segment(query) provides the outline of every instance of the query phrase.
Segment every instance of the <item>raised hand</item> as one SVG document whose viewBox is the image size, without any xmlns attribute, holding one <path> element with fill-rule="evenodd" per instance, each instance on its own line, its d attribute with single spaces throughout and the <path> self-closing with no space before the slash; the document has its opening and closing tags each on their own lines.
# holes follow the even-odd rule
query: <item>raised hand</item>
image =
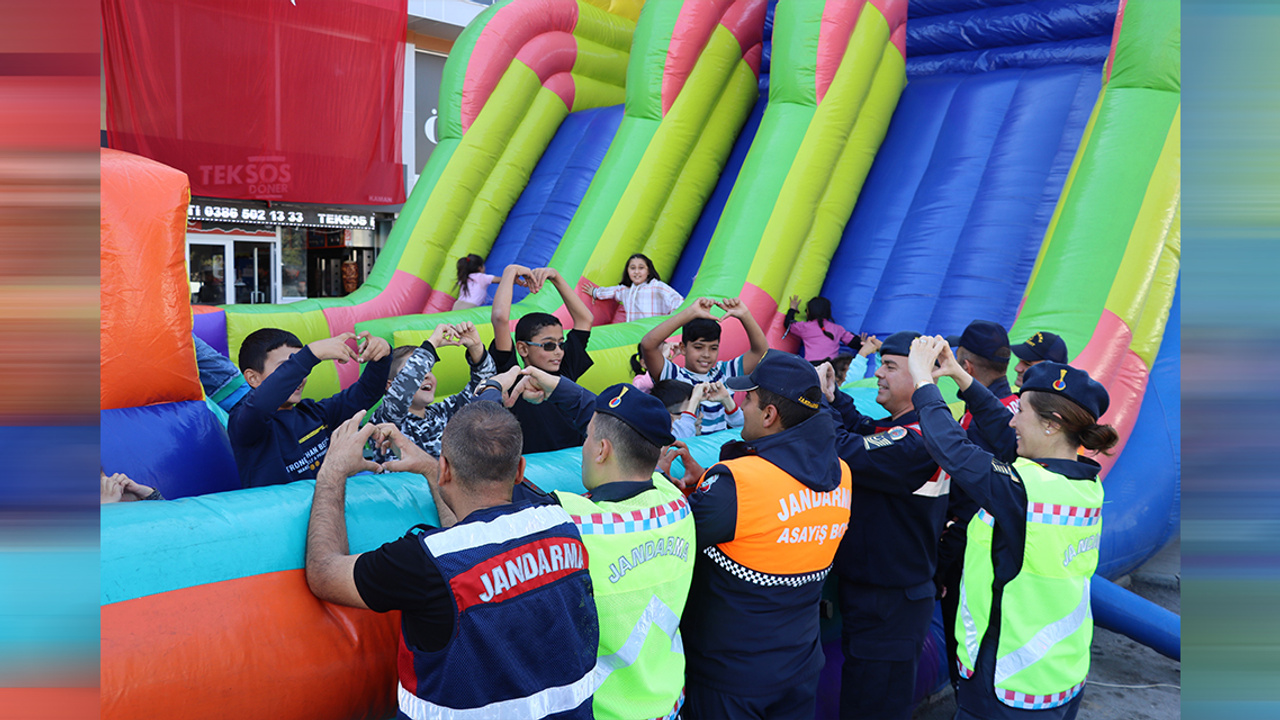
<svg viewBox="0 0 1280 720">
<path fill-rule="evenodd" d="M 363 331 L 357 335 L 357 343 L 360 348 L 358 358 L 360 362 L 371 362 L 383 359 L 392 352 L 390 345 L 383 337 L 371 335 L 368 331 Z"/>
<path fill-rule="evenodd" d="M 439 324 L 434 329 L 428 340 L 434 348 L 438 349 L 445 346 L 456 346 L 460 344 L 456 327 L 449 324 Z"/>
<path fill-rule="evenodd" d="M 704 297 L 699 299 L 688 308 L 692 318 L 704 318 L 719 321 L 712 313 L 712 309 L 718 306 L 715 300 Z"/>
<path fill-rule="evenodd" d="M 940 336 L 923 336 L 915 338 L 912 342 L 908 358 L 908 365 L 913 381 L 917 383 L 933 380 L 933 373 L 941 348 L 947 346 L 946 340 Z"/>
<path fill-rule="evenodd" d="M 560 276 L 557 271 L 553 268 L 546 267 L 538 268 L 532 270 L 532 279 L 538 289 L 533 292 L 540 290 L 547 281 L 553 281 Z"/>
<path fill-rule="evenodd" d="M 541 289 L 541 284 L 535 281 L 533 271 L 526 267 L 513 264 L 507 266 L 505 272 L 514 273 L 514 284 L 528 288 L 532 293 L 536 293 Z"/>
<path fill-rule="evenodd" d="M 456 337 L 460 344 L 468 349 L 483 345 L 483 342 L 474 323 L 467 321 L 456 323 L 453 327 L 456 334 Z"/>
<path fill-rule="evenodd" d="M 732 392 L 720 382 L 701 383 L 699 386 L 702 390 L 703 397 L 707 400 L 712 402 L 727 403 L 732 397 Z"/>
<path fill-rule="evenodd" d="M 359 361 L 359 355 L 347 342 L 357 337 L 353 332 L 346 332 L 333 337 L 315 341 L 307 346 L 319 360 L 333 360 L 343 364 L 349 361 Z"/>
<path fill-rule="evenodd" d="M 578 286 L 578 290 L 588 296 L 594 301 L 594 290 L 599 286 L 583 276 Z"/>
<path fill-rule="evenodd" d="M 794 294 L 790 296 L 789 306 L 791 310 L 799 311 L 800 298 L 798 295 Z"/>
<path fill-rule="evenodd" d="M 867 357 L 872 354 L 878 352 L 883 343 L 876 336 L 865 333 L 858 334 L 862 339 L 862 344 L 859 350 L 858 354 L 864 357 Z"/>
<path fill-rule="evenodd" d="M 727 316 L 735 317 L 741 319 L 750 312 L 747 305 L 738 298 L 725 298 L 716 303 L 720 307 L 725 310 Z"/>
<path fill-rule="evenodd" d="M 678 440 L 671 445 L 663 449 L 659 459 L 659 469 L 665 464 L 664 472 L 681 491 L 688 491 L 696 487 L 703 474 L 704 470 L 691 455 L 687 446 L 683 441 Z M 670 475 L 670 467 L 676 458 L 680 459 L 684 468 L 684 474 L 678 478 Z"/>
<path fill-rule="evenodd" d="M 706 394 L 707 386 L 711 383 L 699 383 L 694 385 L 691 395 L 685 406 L 684 411 L 690 413 L 697 414 L 699 406 Z"/>
<path fill-rule="evenodd" d="M 821 390 L 829 402 L 833 402 L 837 386 L 837 380 L 834 366 L 829 362 L 825 362 L 816 368 L 820 379 Z"/>
<path fill-rule="evenodd" d="M 376 473 L 382 471 L 381 466 L 363 457 L 364 447 L 377 430 L 377 426 L 372 424 L 361 427 L 360 424 L 366 414 L 366 410 L 360 410 L 338 427 L 331 436 L 329 446 L 319 472 L 333 475 L 344 479 L 361 471 L 368 470 Z"/>
<path fill-rule="evenodd" d="M 438 461 L 401 432 L 394 424 L 386 423 L 377 426 L 377 431 L 383 440 L 382 444 L 394 450 L 398 458 L 382 463 L 382 469 L 386 472 L 412 472 L 422 475 L 430 480 L 435 478 L 438 468 Z"/>
</svg>

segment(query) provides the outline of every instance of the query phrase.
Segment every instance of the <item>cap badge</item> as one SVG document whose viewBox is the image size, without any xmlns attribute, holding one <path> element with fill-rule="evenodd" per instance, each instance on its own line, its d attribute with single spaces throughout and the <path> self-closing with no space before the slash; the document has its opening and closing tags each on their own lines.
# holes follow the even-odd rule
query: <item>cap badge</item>
<svg viewBox="0 0 1280 720">
<path fill-rule="evenodd" d="M 1065 376 L 1067 372 L 1067 369 L 1063 369 L 1059 372 L 1061 373 L 1060 378 L 1053 383 L 1052 386 L 1054 389 L 1060 392 L 1066 389 Z"/>
<path fill-rule="evenodd" d="M 629 388 L 624 387 L 619 394 L 608 402 L 608 407 L 612 408 L 616 408 L 621 402 L 623 395 L 625 395 Z"/>
</svg>

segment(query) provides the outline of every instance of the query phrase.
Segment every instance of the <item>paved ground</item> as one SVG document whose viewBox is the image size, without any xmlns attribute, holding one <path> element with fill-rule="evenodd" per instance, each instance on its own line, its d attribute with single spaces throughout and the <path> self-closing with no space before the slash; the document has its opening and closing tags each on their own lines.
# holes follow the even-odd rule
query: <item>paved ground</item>
<svg viewBox="0 0 1280 720">
<path fill-rule="evenodd" d="M 1095 627 L 1090 675 L 1078 720 L 1166 720 L 1180 718 L 1180 662 L 1168 658 L 1119 634 Z M 1180 614 L 1180 538 L 1175 538 L 1171 543 L 1138 570 L 1118 583 L 1159 605 Z M 949 720 L 955 713 L 954 695 L 948 689 L 927 699 L 914 713 L 913 720 Z"/>
</svg>

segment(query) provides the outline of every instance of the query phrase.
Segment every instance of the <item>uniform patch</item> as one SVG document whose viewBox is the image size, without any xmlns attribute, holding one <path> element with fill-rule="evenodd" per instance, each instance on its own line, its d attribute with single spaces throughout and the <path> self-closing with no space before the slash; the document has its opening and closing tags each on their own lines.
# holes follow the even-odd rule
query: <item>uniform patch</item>
<svg viewBox="0 0 1280 720">
<path fill-rule="evenodd" d="M 903 427 L 900 426 L 889 429 L 887 434 L 891 440 L 896 441 L 901 439 L 907 435 L 907 429 Z"/>
<path fill-rule="evenodd" d="M 709 491 L 712 486 L 718 478 L 718 475 L 709 475 L 703 479 L 701 483 L 697 487 L 696 491 L 704 492 Z"/>
</svg>

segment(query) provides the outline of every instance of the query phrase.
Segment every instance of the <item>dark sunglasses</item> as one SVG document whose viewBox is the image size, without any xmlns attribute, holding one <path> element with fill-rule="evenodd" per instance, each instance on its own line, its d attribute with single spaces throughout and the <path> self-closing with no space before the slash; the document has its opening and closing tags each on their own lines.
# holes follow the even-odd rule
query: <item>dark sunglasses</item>
<svg viewBox="0 0 1280 720">
<path fill-rule="evenodd" d="M 566 344 L 566 340 L 554 341 L 549 340 L 542 343 L 534 343 L 530 342 L 529 344 L 540 348 L 547 352 L 553 352 L 558 348 L 563 349 Z"/>
</svg>

